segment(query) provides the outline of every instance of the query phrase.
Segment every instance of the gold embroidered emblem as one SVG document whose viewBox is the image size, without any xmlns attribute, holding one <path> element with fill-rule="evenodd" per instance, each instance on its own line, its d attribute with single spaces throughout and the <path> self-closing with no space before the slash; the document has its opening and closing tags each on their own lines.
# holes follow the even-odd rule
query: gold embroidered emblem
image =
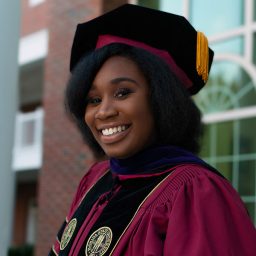
<svg viewBox="0 0 256 256">
<path fill-rule="evenodd" d="M 61 238 L 60 249 L 60 250 L 64 250 L 65 248 L 68 244 L 75 230 L 77 223 L 77 219 L 75 218 L 71 220 L 66 227 Z"/>
<path fill-rule="evenodd" d="M 92 234 L 89 238 L 86 245 L 85 251 L 85 255 L 88 256 L 101 256 L 105 254 L 109 247 L 111 243 L 112 239 L 112 230 L 108 227 L 102 227 L 100 228 L 94 232 Z"/>
</svg>

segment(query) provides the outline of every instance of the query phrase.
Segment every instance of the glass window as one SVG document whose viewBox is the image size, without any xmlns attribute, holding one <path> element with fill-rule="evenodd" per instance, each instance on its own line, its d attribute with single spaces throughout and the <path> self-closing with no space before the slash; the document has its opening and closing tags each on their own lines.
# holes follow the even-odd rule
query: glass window
<svg viewBox="0 0 256 256">
<path fill-rule="evenodd" d="M 31 120 L 24 122 L 22 129 L 22 146 L 24 146 L 24 147 L 33 145 L 35 142 L 35 122 L 34 120 Z"/>
<path fill-rule="evenodd" d="M 256 105 L 256 89 L 248 75 L 245 73 L 244 72 L 242 79 L 241 83 L 243 83 L 243 86 L 240 91 L 237 92 L 237 98 L 239 99 L 239 103 L 240 107 L 245 107 L 253 105 Z"/>
<path fill-rule="evenodd" d="M 203 133 L 203 137 L 201 143 L 201 156 L 204 157 L 208 157 L 210 154 L 210 144 L 211 146 L 210 139 L 211 125 L 205 125 L 204 128 Z"/>
<path fill-rule="evenodd" d="M 222 173 L 224 177 L 225 176 L 229 181 L 232 181 L 233 175 L 232 168 L 233 170 L 233 163 L 231 162 L 222 162 L 222 163 L 220 162 L 215 165 L 218 171 Z"/>
<path fill-rule="evenodd" d="M 147 7 L 155 9 L 159 9 L 159 0 L 139 0 L 137 1 L 138 5 Z"/>
<path fill-rule="evenodd" d="M 240 154 L 256 153 L 256 118 L 249 118 L 240 121 L 240 133 L 239 140 L 240 150 Z"/>
<path fill-rule="evenodd" d="M 204 89 L 199 92 L 194 98 L 199 107 L 203 113 L 210 113 L 223 111 L 247 106 L 256 105 L 256 90 L 254 86 L 252 81 L 247 73 L 237 64 L 225 61 L 220 62 L 215 62 L 212 67 L 209 79 Z"/>
<path fill-rule="evenodd" d="M 243 196 L 254 196 L 255 194 L 255 186 L 256 188 L 255 179 L 255 160 L 250 160 L 252 161 L 241 161 L 239 164 L 239 181 L 238 192 Z"/>
<path fill-rule="evenodd" d="M 204 31 L 208 35 L 226 31 L 242 25 L 243 23 L 243 7 L 244 1 L 240 0 L 224 0 L 226 1 L 220 0 L 214 0 L 216 1 L 208 0 L 190 0 L 190 19 L 193 25 L 199 30 Z"/>
<path fill-rule="evenodd" d="M 254 33 L 253 36 L 253 62 L 256 66 L 256 33 Z M 255 4 L 255 9 L 256 7 L 256 2 Z"/>
<path fill-rule="evenodd" d="M 233 154 L 233 142 L 234 138 L 233 131 L 233 121 L 229 122 L 218 123 L 216 124 L 217 130 L 216 152 L 217 156 L 229 156 Z"/>
<path fill-rule="evenodd" d="M 172 13 L 180 15 L 183 15 L 183 11 L 182 7 L 183 1 L 171 0 L 173 1 L 167 0 L 139 0 L 137 1 L 138 5 L 139 5 L 156 9 L 164 10 L 163 11 Z"/>
<path fill-rule="evenodd" d="M 256 0 L 254 0 L 254 4 L 253 2 L 254 8 L 254 19 L 256 22 Z"/>
<path fill-rule="evenodd" d="M 38 5 L 44 2 L 46 0 L 29 0 L 29 6 L 33 7 Z"/>
<path fill-rule="evenodd" d="M 35 244 L 36 232 L 37 217 L 38 207 L 35 201 L 37 200 L 33 199 L 30 199 L 29 205 L 28 207 L 27 220 L 26 237 L 26 243 L 29 244 Z"/>
<path fill-rule="evenodd" d="M 236 37 L 228 40 L 222 41 L 218 43 L 215 43 L 209 46 L 214 50 L 215 55 L 216 54 L 223 53 L 230 53 L 234 54 L 243 55 L 244 53 L 244 38 L 242 37 Z"/>
<path fill-rule="evenodd" d="M 169 1 L 171 0 L 160 0 L 160 6 L 159 6 L 161 10 L 172 13 L 180 15 L 184 16 L 183 12 L 182 3 L 183 5 L 183 0 L 175 1 L 176 0 Z"/>
<path fill-rule="evenodd" d="M 244 119 L 222 122 L 209 124 L 205 124 L 205 131 L 203 141 L 202 149 L 200 156 L 204 158 L 204 160 L 216 168 L 233 184 L 234 188 L 238 191 L 246 205 L 256 225 L 256 214 L 255 210 L 256 202 L 256 138 L 255 134 L 256 126 L 256 117 L 253 118 Z"/>
<path fill-rule="evenodd" d="M 252 202 L 254 203 L 245 203 L 245 205 L 247 209 L 252 220 L 253 220 L 256 213 L 256 211 L 255 213 L 256 203 Z"/>
</svg>

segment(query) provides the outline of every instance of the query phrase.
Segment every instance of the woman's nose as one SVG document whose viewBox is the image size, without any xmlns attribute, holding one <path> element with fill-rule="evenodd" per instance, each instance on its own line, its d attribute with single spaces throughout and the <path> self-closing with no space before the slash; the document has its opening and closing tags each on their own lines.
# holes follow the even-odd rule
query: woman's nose
<svg viewBox="0 0 256 256">
<path fill-rule="evenodd" d="M 119 114 L 116 108 L 114 103 L 110 100 L 106 99 L 107 100 L 101 100 L 103 101 L 99 104 L 99 108 L 98 108 L 96 113 L 95 116 L 96 119 L 105 119 L 113 117 Z"/>
</svg>

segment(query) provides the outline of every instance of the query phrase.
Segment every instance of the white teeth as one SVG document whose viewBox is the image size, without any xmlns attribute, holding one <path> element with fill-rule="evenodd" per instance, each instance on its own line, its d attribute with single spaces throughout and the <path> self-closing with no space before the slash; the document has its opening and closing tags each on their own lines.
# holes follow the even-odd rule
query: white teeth
<svg viewBox="0 0 256 256">
<path fill-rule="evenodd" d="M 115 134 L 116 133 L 126 130 L 127 128 L 124 124 L 123 126 L 113 127 L 114 128 L 104 129 L 102 130 L 102 134 L 106 136 Z"/>
</svg>

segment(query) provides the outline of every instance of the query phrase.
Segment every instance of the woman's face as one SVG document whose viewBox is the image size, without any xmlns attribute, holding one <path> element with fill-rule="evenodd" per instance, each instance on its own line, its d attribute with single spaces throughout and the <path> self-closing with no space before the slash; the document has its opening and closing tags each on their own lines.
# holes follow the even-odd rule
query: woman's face
<svg viewBox="0 0 256 256">
<path fill-rule="evenodd" d="M 109 157 L 122 158 L 127 158 L 140 151 L 155 141 L 155 129 L 153 117 L 150 106 L 149 97 L 149 89 L 145 78 L 135 63 L 131 60 L 127 58 L 119 56 L 115 56 L 108 59 L 103 65 L 95 77 L 88 95 L 87 102 L 87 106 L 85 112 L 85 121 L 97 141 L 104 151 Z"/>
</svg>

